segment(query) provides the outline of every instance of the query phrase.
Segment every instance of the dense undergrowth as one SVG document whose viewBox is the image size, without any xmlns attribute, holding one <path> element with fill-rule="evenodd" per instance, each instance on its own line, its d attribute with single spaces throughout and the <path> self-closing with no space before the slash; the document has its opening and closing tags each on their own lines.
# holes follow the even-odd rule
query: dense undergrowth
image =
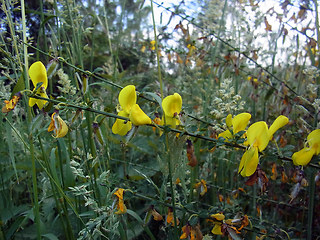
<svg viewBox="0 0 320 240">
<path fill-rule="evenodd" d="M 0 45 L 0 94 L 2 102 L 0 137 L 0 239 L 259 239 L 318 239 L 320 235 L 320 182 L 319 159 L 320 147 L 319 112 L 320 108 L 319 67 L 319 21 L 317 1 L 282 1 L 266 8 L 266 1 L 181 1 L 173 4 L 135 0 L 101 1 L 48 1 L 32 2 L 1 0 Z"/>
</svg>

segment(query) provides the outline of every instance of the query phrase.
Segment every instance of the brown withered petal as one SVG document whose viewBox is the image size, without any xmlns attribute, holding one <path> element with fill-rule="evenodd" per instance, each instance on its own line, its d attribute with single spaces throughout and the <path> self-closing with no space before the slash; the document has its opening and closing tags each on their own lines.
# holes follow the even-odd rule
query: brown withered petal
<svg viewBox="0 0 320 240">
<path fill-rule="evenodd" d="M 192 143 L 191 140 L 188 139 L 187 142 L 187 151 L 188 165 L 192 167 L 195 167 L 197 165 L 197 161 L 196 157 L 194 153 L 194 148 Z"/>
<path fill-rule="evenodd" d="M 272 180 L 276 180 L 277 176 L 277 167 L 276 163 L 273 163 L 272 168 L 272 176 L 270 177 Z"/>
<path fill-rule="evenodd" d="M 151 213 L 155 221 L 162 221 L 163 219 L 163 217 L 154 209 L 152 209 Z"/>
</svg>

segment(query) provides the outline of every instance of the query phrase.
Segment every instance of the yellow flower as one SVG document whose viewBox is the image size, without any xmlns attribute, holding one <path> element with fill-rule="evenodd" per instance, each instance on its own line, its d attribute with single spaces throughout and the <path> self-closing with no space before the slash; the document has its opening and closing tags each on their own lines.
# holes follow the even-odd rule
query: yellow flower
<svg viewBox="0 0 320 240">
<path fill-rule="evenodd" d="M 290 120 L 286 117 L 282 115 L 280 115 L 273 123 L 268 130 L 269 139 L 270 141 L 273 137 L 273 134 L 279 129 L 286 125 L 289 121 Z"/>
<path fill-rule="evenodd" d="M 198 235 L 196 231 L 193 227 L 188 224 L 186 225 L 184 225 L 181 230 L 182 230 L 183 233 L 182 234 L 180 237 L 180 239 L 187 239 L 187 238 L 191 240 L 201 239 L 200 238 L 199 236 L 198 238 Z"/>
<path fill-rule="evenodd" d="M 207 194 L 207 188 L 206 181 L 202 179 L 201 180 L 201 181 L 195 184 L 195 188 L 201 187 L 200 188 L 201 191 L 200 194 L 202 197 L 206 192 Z"/>
<path fill-rule="evenodd" d="M 39 61 L 37 61 L 30 66 L 29 71 L 29 75 L 32 82 L 34 86 L 34 91 L 37 85 L 37 84 L 42 82 L 42 83 L 41 87 L 37 89 L 36 94 L 44 98 L 48 98 L 47 93 L 46 95 L 47 84 L 48 86 L 47 74 L 45 66 Z M 47 102 L 48 101 L 40 99 L 32 98 L 32 96 L 29 100 L 29 107 L 33 107 L 35 103 L 40 108 L 38 109 L 42 109 Z"/>
<path fill-rule="evenodd" d="M 156 46 L 155 48 L 156 42 L 157 41 L 154 40 L 150 41 L 151 49 L 151 50 L 155 50 Z"/>
<path fill-rule="evenodd" d="M 267 125 L 264 121 L 260 121 L 253 124 L 248 128 L 247 133 L 247 142 L 246 142 L 249 146 L 248 150 L 244 153 L 241 159 L 238 172 L 244 177 L 251 176 L 256 170 L 257 166 L 259 162 L 259 151 L 262 152 L 266 148 L 268 144 L 270 139 L 272 139 L 274 133 L 280 128 L 287 124 L 289 120 L 287 117 L 280 115 L 269 128 L 269 130 Z"/>
<path fill-rule="evenodd" d="M 231 133 L 230 129 L 232 129 L 233 134 L 235 134 L 241 131 L 244 131 L 248 124 L 251 118 L 251 114 L 247 113 L 241 113 L 232 118 L 231 114 L 228 115 L 226 119 L 226 124 L 228 128 L 227 130 L 223 132 L 218 135 L 218 138 L 221 137 L 225 138 L 227 141 L 233 137 L 232 133 Z"/>
<path fill-rule="evenodd" d="M 51 117 L 51 122 L 48 128 L 48 132 L 53 131 L 54 131 L 55 135 L 53 136 L 56 138 L 60 138 L 65 136 L 68 132 L 68 128 L 65 122 L 61 119 L 59 115 L 56 114 L 56 112 L 54 112 Z"/>
<path fill-rule="evenodd" d="M 169 207 L 168 210 L 168 214 L 166 220 L 167 224 L 171 224 L 171 226 L 174 226 L 175 225 L 174 220 L 174 216 L 173 211 L 171 207 Z M 180 223 L 178 218 L 176 218 L 176 222 L 178 226 L 179 224 Z"/>
<path fill-rule="evenodd" d="M 13 110 L 17 104 L 19 100 L 21 95 L 14 95 L 12 99 L 8 101 L 6 100 L 4 100 L 5 105 L 2 109 L 2 113 L 7 113 Z"/>
<path fill-rule="evenodd" d="M 117 119 L 112 128 L 112 132 L 119 135 L 123 136 L 127 134 L 127 132 L 131 130 L 133 124 L 137 126 L 148 124 L 151 124 L 151 119 L 143 112 L 138 104 L 136 104 L 137 97 L 136 95 L 135 86 L 131 85 L 129 85 L 125 87 L 120 91 L 118 99 L 122 110 L 117 114 L 120 116 L 125 117 L 130 119 L 130 121 L 126 121 L 121 119 Z"/>
<path fill-rule="evenodd" d="M 222 213 L 218 213 L 216 214 L 212 214 L 210 217 L 214 219 L 213 222 L 215 224 L 212 230 L 211 231 L 213 234 L 218 235 L 222 235 L 221 227 L 224 219 L 225 219 L 225 217 Z"/>
<path fill-rule="evenodd" d="M 174 95 L 170 95 L 163 99 L 162 103 L 162 107 L 164 112 L 164 116 L 162 118 L 161 125 L 164 125 L 164 122 L 167 126 L 168 125 L 173 128 L 180 124 L 179 116 L 178 116 L 181 111 L 182 107 L 182 100 L 181 96 L 177 93 L 172 94 Z"/>
<path fill-rule="evenodd" d="M 122 214 L 126 213 L 127 209 L 124 203 L 123 195 L 124 191 L 124 189 L 122 188 L 120 188 L 113 194 L 116 195 L 118 199 L 117 200 L 117 209 L 118 211 L 114 213 L 118 214 Z"/>
<path fill-rule="evenodd" d="M 293 163 L 296 165 L 300 165 L 304 166 L 308 164 L 311 160 L 313 156 L 314 155 L 318 155 L 320 152 L 320 129 L 316 129 L 309 134 L 307 138 L 307 142 L 305 147 L 299 151 L 294 153 L 292 157 Z"/>
</svg>

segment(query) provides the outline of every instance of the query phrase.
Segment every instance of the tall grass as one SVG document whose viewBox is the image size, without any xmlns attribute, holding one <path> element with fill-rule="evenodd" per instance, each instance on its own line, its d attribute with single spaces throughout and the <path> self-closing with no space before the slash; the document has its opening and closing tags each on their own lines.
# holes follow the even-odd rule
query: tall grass
<svg viewBox="0 0 320 240">
<path fill-rule="evenodd" d="M 285 23 L 279 21 L 279 28 L 270 30 L 265 19 L 277 14 L 271 10 L 265 14 L 258 6 L 263 3 L 250 1 L 222 1 L 200 2 L 202 13 L 195 16 L 188 16 L 189 6 L 182 1 L 171 8 L 157 2 L 131 1 L 81 2 L 73 1 L 43 1 L 36 10 L 23 0 L 17 3 L 2 0 L 1 7 L 4 16 L 0 26 L 1 100 L 9 100 L 19 93 L 22 97 L 13 110 L 1 112 L 0 135 L 2 139 L 0 167 L 0 239 L 183 239 L 195 235 L 197 239 L 214 239 L 218 230 L 223 235 L 218 238 L 245 239 L 315 239 L 320 234 L 317 228 L 319 201 L 319 157 L 315 155 L 307 166 L 294 166 L 291 155 L 305 146 L 308 134 L 319 127 L 319 87 L 318 52 L 319 24 L 316 0 L 313 6 L 302 0 L 300 10 L 291 9 L 300 23 L 304 26 L 303 14 L 315 16 L 311 26 L 315 28 L 306 44 L 296 39 L 306 37 L 294 29 L 286 29 L 289 33 L 294 32 L 300 37 L 293 38 L 284 32 Z M 275 133 L 267 148 L 259 154 L 259 166 L 250 178 L 243 178 L 238 171 L 240 160 L 249 146 L 245 145 L 244 132 L 236 133 L 228 140 L 217 136 L 231 127 L 226 123 L 228 114 L 236 115 L 245 112 L 251 113 L 250 125 L 263 120 L 269 125 L 280 115 L 288 116 L 290 122 Z M 132 121 L 118 114 L 119 92 L 128 84 L 137 86 L 137 102 L 143 111 L 154 121 L 150 125 L 136 126 L 125 136 L 113 134 L 112 127 L 116 119 Z M 37 95 L 30 83 L 28 71 L 31 63 L 41 60 L 47 67 L 48 80 L 47 99 Z M 167 126 L 162 106 L 163 98 L 178 92 L 182 96 L 183 110 L 173 116 L 180 119 L 180 127 Z M 69 126 L 67 135 L 58 139 L 47 130 L 54 112 Z M 282 50 L 281 41 L 290 41 L 288 49 L 296 50 L 287 54 L 285 62 L 277 62 Z M 43 109 L 28 106 L 30 97 L 47 100 L 48 104 Z M 176 22 L 175 26 L 157 24 L 158 11 L 171 15 L 167 22 Z M 258 48 L 251 34 L 258 38 L 269 38 L 269 51 Z M 258 27 L 266 25 L 264 33 L 244 32 L 242 25 Z M 254 13 L 254 23 L 245 15 L 249 10 Z M 33 32 L 31 20 L 40 27 Z M 121 204 L 125 206 L 125 211 L 119 213 Z M 289 6 L 283 6 L 283 17 Z M 145 23 L 151 14 L 153 22 Z M 123 189 L 123 200 L 118 194 Z M 162 117 L 164 124 L 157 123 Z"/>
</svg>

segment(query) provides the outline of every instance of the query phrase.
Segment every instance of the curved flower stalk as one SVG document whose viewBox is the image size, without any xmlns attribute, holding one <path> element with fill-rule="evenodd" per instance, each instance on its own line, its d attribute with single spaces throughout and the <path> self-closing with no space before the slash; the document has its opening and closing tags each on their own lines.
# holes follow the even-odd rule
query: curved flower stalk
<svg viewBox="0 0 320 240">
<path fill-rule="evenodd" d="M 279 129 L 288 123 L 288 118 L 282 115 L 276 119 L 269 129 L 265 121 L 260 121 L 253 124 L 248 128 L 247 133 L 247 139 L 246 143 L 249 147 L 242 157 L 240 163 L 238 173 L 241 173 L 242 176 L 245 177 L 251 176 L 256 170 L 259 162 L 259 152 L 262 152 L 267 146 L 269 142 L 273 137 L 273 134 Z"/>
<path fill-rule="evenodd" d="M 294 153 L 292 156 L 293 163 L 296 165 L 300 165 L 304 166 L 308 164 L 311 160 L 314 154 L 315 155 L 319 155 L 320 153 L 320 129 L 316 129 L 309 134 L 307 138 L 307 142 L 305 143 L 305 147 L 299 151 Z"/>
<path fill-rule="evenodd" d="M 47 76 L 47 72 L 45 66 L 39 60 L 31 65 L 28 72 L 31 80 L 34 86 L 33 92 L 36 88 L 38 83 L 42 83 L 41 87 L 37 89 L 36 94 L 44 98 L 48 98 L 46 91 L 48 84 Z M 40 110 L 44 107 L 47 102 L 46 100 L 38 99 L 30 97 L 29 102 L 29 107 L 33 107 L 36 103 Z"/>
<path fill-rule="evenodd" d="M 177 93 L 172 94 L 174 95 L 170 95 L 164 98 L 162 102 L 162 106 L 164 114 L 161 121 L 161 125 L 168 125 L 172 128 L 176 128 L 177 125 L 180 125 L 179 114 L 181 112 L 182 106 L 182 100 L 181 96 Z"/>
<path fill-rule="evenodd" d="M 119 116 L 129 118 L 130 120 L 131 121 L 126 121 L 118 118 L 112 127 L 112 132 L 119 135 L 123 136 L 127 134 L 131 129 L 133 124 L 137 126 L 148 124 L 151 124 L 151 119 L 143 112 L 138 104 L 136 104 L 137 97 L 136 95 L 135 86 L 131 85 L 128 85 L 121 90 L 118 97 L 119 103 L 121 107 L 121 111 L 118 114 Z"/>
<path fill-rule="evenodd" d="M 48 128 L 48 132 L 53 131 L 54 131 L 54 137 L 57 138 L 61 138 L 65 136 L 68 132 L 68 127 L 66 124 L 60 117 L 57 113 L 58 112 L 54 112 L 51 117 L 51 121 L 49 126 Z"/>
<path fill-rule="evenodd" d="M 219 134 L 217 138 L 222 137 L 226 139 L 226 141 L 233 138 L 234 134 L 235 134 L 241 131 L 244 131 L 248 124 L 251 118 L 251 114 L 247 113 L 241 113 L 232 118 L 231 114 L 228 115 L 226 119 L 226 124 L 228 128 L 227 130 Z M 232 132 L 230 131 L 231 129 L 232 131 Z"/>
</svg>

